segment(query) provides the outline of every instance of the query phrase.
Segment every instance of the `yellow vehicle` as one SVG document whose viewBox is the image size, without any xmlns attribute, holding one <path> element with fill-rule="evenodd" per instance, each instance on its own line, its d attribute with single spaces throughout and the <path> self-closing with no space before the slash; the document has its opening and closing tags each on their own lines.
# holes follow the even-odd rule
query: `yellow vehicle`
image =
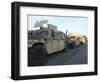
<svg viewBox="0 0 100 82">
<path fill-rule="evenodd" d="M 29 30 L 28 33 L 28 55 L 29 59 L 28 60 L 28 64 L 29 66 L 36 65 L 41 65 L 45 63 L 47 54 L 49 54 L 62 50 L 64 50 L 67 44 L 66 43 L 66 37 L 64 33 L 60 31 L 57 30 L 57 26 L 51 24 L 47 24 L 47 27 L 45 27 L 42 25 L 46 22 L 42 20 L 43 21 L 38 22 L 38 23 L 36 22 L 35 26 L 38 27 L 40 27 L 40 29 L 36 30 Z"/>
<path fill-rule="evenodd" d="M 68 43 L 69 47 L 73 48 L 82 44 L 86 44 L 87 42 L 87 37 L 81 34 L 74 32 L 69 32 L 67 36 L 68 36 L 69 40 Z"/>
<path fill-rule="evenodd" d="M 68 32 L 68 39 L 69 37 L 68 46 L 71 48 L 73 48 L 80 45 L 80 39 L 79 34 L 74 32 L 70 32 L 69 34 Z"/>
<path fill-rule="evenodd" d="M 85 36 L 81 36 L 80 39 L 79 39 L 81 44 L 87 44 L 87 37 Z"/>
</svg>

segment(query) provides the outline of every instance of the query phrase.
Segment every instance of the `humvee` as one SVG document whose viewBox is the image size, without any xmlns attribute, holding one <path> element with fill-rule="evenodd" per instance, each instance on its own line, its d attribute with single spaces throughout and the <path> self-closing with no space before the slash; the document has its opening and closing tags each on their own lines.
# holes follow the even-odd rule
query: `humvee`
<svg viewBox="0 0 100 82">
<path fill-rule="evenodd" d="M 67 46 L 66 37 L 64 33 L 60 31 L 57 30 L 57 26 L 51 24 L 47 24 L 46 23 L 47 27 L 44 27 L 43 24 L 48 22 L 46 21 L 40 20 L 42 21 L 36 22 L 36 23 L 34 27 L 39 27 L 39 29 L 37 30 L 28 30 L 28 59 L 29 57 L 28 62 L 28 64 L 29 66 L 44 65 L 46 61 L 47 55 L 48 54 L 50 54 L 61 50 L 65 50 L 66 46 Z"/>
</svg>

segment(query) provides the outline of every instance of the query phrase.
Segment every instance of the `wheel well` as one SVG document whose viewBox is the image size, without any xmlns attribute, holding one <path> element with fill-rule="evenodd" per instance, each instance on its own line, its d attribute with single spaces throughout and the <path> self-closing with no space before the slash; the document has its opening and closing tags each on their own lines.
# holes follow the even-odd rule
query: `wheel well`
<svg viewBox="0 0 100 82">
<path fill-rule="evenodd" d="M 48 55 L 48 51 L 44 43 L 36 43 L 31 46 L 33 47 L 37 45 L 44 45 L 47 53 Z"/>
</svg>

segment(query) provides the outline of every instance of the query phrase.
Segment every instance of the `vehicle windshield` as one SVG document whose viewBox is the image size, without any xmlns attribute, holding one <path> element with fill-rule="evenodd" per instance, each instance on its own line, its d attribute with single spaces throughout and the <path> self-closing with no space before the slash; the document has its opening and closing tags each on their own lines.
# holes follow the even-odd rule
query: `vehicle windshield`
<svg viewBox="0 0 100 82">
<path fill-rule="evenodd" d="M 41 35 L 46 38 L 48 37 L 48 31 L 42 31 Z"/>
<path fill-rule="evenodd" d="M 28 38 L 31 39 L 36 38 L 40 35 L 40 31 L 38 30 L 34 30 L 36 31 L 28 31 Z"/>
</svg>

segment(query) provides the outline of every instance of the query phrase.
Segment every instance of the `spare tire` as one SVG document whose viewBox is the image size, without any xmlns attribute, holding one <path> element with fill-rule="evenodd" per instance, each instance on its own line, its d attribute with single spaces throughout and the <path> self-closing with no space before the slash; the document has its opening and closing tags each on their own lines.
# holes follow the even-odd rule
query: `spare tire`
<svg viewBox="0 0 100 82">
<path fill-rule="evenodd" d="M 41 66 L 45 64 L 46 62 L 47 51 L 45 45 L 39 44 L 35 44 L 37 45 L 32 46 L 34 47 L 28 48 L 28 66 Z"/>
</svg>

